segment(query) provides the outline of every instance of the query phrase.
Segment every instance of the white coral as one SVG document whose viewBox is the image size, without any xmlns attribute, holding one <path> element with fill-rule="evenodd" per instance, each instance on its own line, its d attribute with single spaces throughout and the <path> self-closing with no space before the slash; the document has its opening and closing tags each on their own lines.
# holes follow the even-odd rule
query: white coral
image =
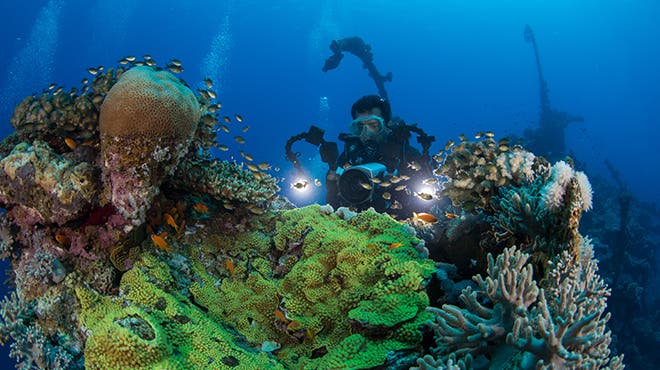
<svg viewBox="0 0 660 370">
<path fill-rule="evenodd" d="M 551 175 L 553 181 L 559 183 L 563 187 L 565 187 L 573 176 L 574 172 L 570 165 L 563 161 L 559 161 L 552 166 L 552 170 Z"/>
<path fill-rule="evenodd" d="M 552 167 L 550 181 L 545 185 L 541 191 L 541 206 L 552 211 L 556 211 L 563 205 L 565 190 L 571 179 L 574 175 L 573 169 L 565 161 L 558 161 Z"/>
<path fill-rule="evenodd" d="M 578 183 L 580 194 L 581 192 L 582 208 L 583 211 L 587 211 L 591 209 L 593 205 L 593 191 L 590 183 L 585 173 L 580 171 L 575 171 L 575 177 Z"/>
<path fill-rule="evenodd" d="M 516 181 L 531 181 L 536 177 L 533 167 L 535 157 L 533 153 L 525 151 L 519 151 L 518 152 L 508 153 L 510 152 L 499 154 L 496 160 L 497 167 L 501 170 L 501 175 L 510 179 L 514 179 Z"/>
<path fill-rule="evenodd" d="M 558 183 L 553 181 L 547 184 L 541 191 L 541 206 L 546 209 L 551 210 L 557 210 L 562 206 L 565 192 L 565 188 Z"/>
</svg>

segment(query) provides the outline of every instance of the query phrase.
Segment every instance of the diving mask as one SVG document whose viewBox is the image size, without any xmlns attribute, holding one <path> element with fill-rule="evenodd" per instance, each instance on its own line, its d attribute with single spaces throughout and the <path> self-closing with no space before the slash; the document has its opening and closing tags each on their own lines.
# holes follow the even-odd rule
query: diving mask
<svg viewBox="0 0 660 370">
<path fill-rule="evenodd" d="M 364 137 L 374 137 L 380 134 L 384 130 L 385 126 L 384 119 L 376 115 L 365 116 L 359 117 L 352 121 L 351 126 L 352 130 L 354 133 Z"/>
</svg>

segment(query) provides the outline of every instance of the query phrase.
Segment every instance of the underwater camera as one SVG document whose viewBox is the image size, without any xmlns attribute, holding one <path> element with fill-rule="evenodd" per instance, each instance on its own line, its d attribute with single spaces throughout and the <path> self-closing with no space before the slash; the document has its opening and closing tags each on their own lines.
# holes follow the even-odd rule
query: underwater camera
<svg viewBox="0 0 660 370">
<path fill-rule="evenodd" d="M 366 163 L 368 164 L 356 165 L 344 170 L 340 175 L 338 185 L 339 195 L 346 203 L 353 205 L 358 205 L 362 203 L 371 201 L 374 191 L 374 184 L 373 179 L 383 175 L 387 172 L 386 166 L 380 163 Z"/>
</svg>

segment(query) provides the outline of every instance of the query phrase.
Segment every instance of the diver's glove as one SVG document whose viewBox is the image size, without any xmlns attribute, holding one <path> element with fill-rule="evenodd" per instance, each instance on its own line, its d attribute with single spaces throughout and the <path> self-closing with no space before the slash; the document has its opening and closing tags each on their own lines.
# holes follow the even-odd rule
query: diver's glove
<svg viewBox="0 0 660 370">
<path fill-rule="evenodd" d="M 330 165 L 331 168 L 335 168 L 338 156 L 338 148 L 336 142 L 322 142 L 319 149 L 322 161 Z"/>
</svg>

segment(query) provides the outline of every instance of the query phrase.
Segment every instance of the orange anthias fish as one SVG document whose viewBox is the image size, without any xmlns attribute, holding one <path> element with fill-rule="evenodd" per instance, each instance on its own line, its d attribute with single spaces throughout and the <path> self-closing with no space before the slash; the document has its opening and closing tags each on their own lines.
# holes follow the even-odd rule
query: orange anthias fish
<svg viewBox="0 0 660 370">
<path fill-rule="evenodd" d="M 230 276 L 233 276 L 235 272 L 235 268 L 234 264 L 231 259 L 227 258 L 225 261 L 226 266 L 228 271 L 230 272 Z"/>
<path fill-rule="evenodd" d="M 170 247 L 163 237 L 152 233 L 151 238 L 153 243 L 160 248 L 166 251 L 166 252 L 170 252 L 172 251 L 172 247 Z"/>
<path fill-rule="evenodd" d="M 295 331 L 301 329 L 303 326 L 301 322 L 297 320 L 293 320 L 287 325 L 286 330 L 289 331 Z"/>
<path fill-rule="evenodd" d="M 196 203 L 193 207 L 194 210 L 199 213 L 205 214 L 209 212 L 208 206 L 202 203 Z"/>
<path fill-rule="evenodd" d="M 419 220 L 423 221 L 427 223 L 435 223 L 439 220 L 433 215 L 429 213 L 417 213 L 413 212 L 413 220 Z"/>
<path fill-rule="evenodd" d="M 168 213 L 165 213 L 165 217 L 164 215 L 167 224 L 171 226 L 177 231 L 179 230 L 179 227 L 172 216 Z"/>
<path fill-rule="evenodd" d="M 279 308 L 275 310 L 274 309 L 274 314 L 277 319 L 283 322 L 287 322 L 289 321 L 286 317 L 285 313 L 280 309 Z"/>
<path fill-rule="evenodd" d="M 55 236 L 55 238 L 59 244 L 66 245 L 66 246 L 70 245 L 70 239 L 66 236 L 62 234 L 58 233 L 56 233 Z"/>
<path fill-rule="evenodd" d="M 395 249 L 404 245 L 405 244 L 401 243 L 397 242 L 398 243 L 391 243 L 391 246 L 390 244 L 389 249 Z"/>
<path fill-rule="evenodd" d="M 445 217 L 447 217 L 449 219 L 454 219 L 458 217 L 456 214 L 449 212 L 445 211 Z"/>
<path fill-rule="evenodd" d="M 73 150 L 76 149 L 77 145 L 76 141 L 73 139 L 68 137 L 64 139 L 65 143 L 69 148 Z"/>
</svg>

